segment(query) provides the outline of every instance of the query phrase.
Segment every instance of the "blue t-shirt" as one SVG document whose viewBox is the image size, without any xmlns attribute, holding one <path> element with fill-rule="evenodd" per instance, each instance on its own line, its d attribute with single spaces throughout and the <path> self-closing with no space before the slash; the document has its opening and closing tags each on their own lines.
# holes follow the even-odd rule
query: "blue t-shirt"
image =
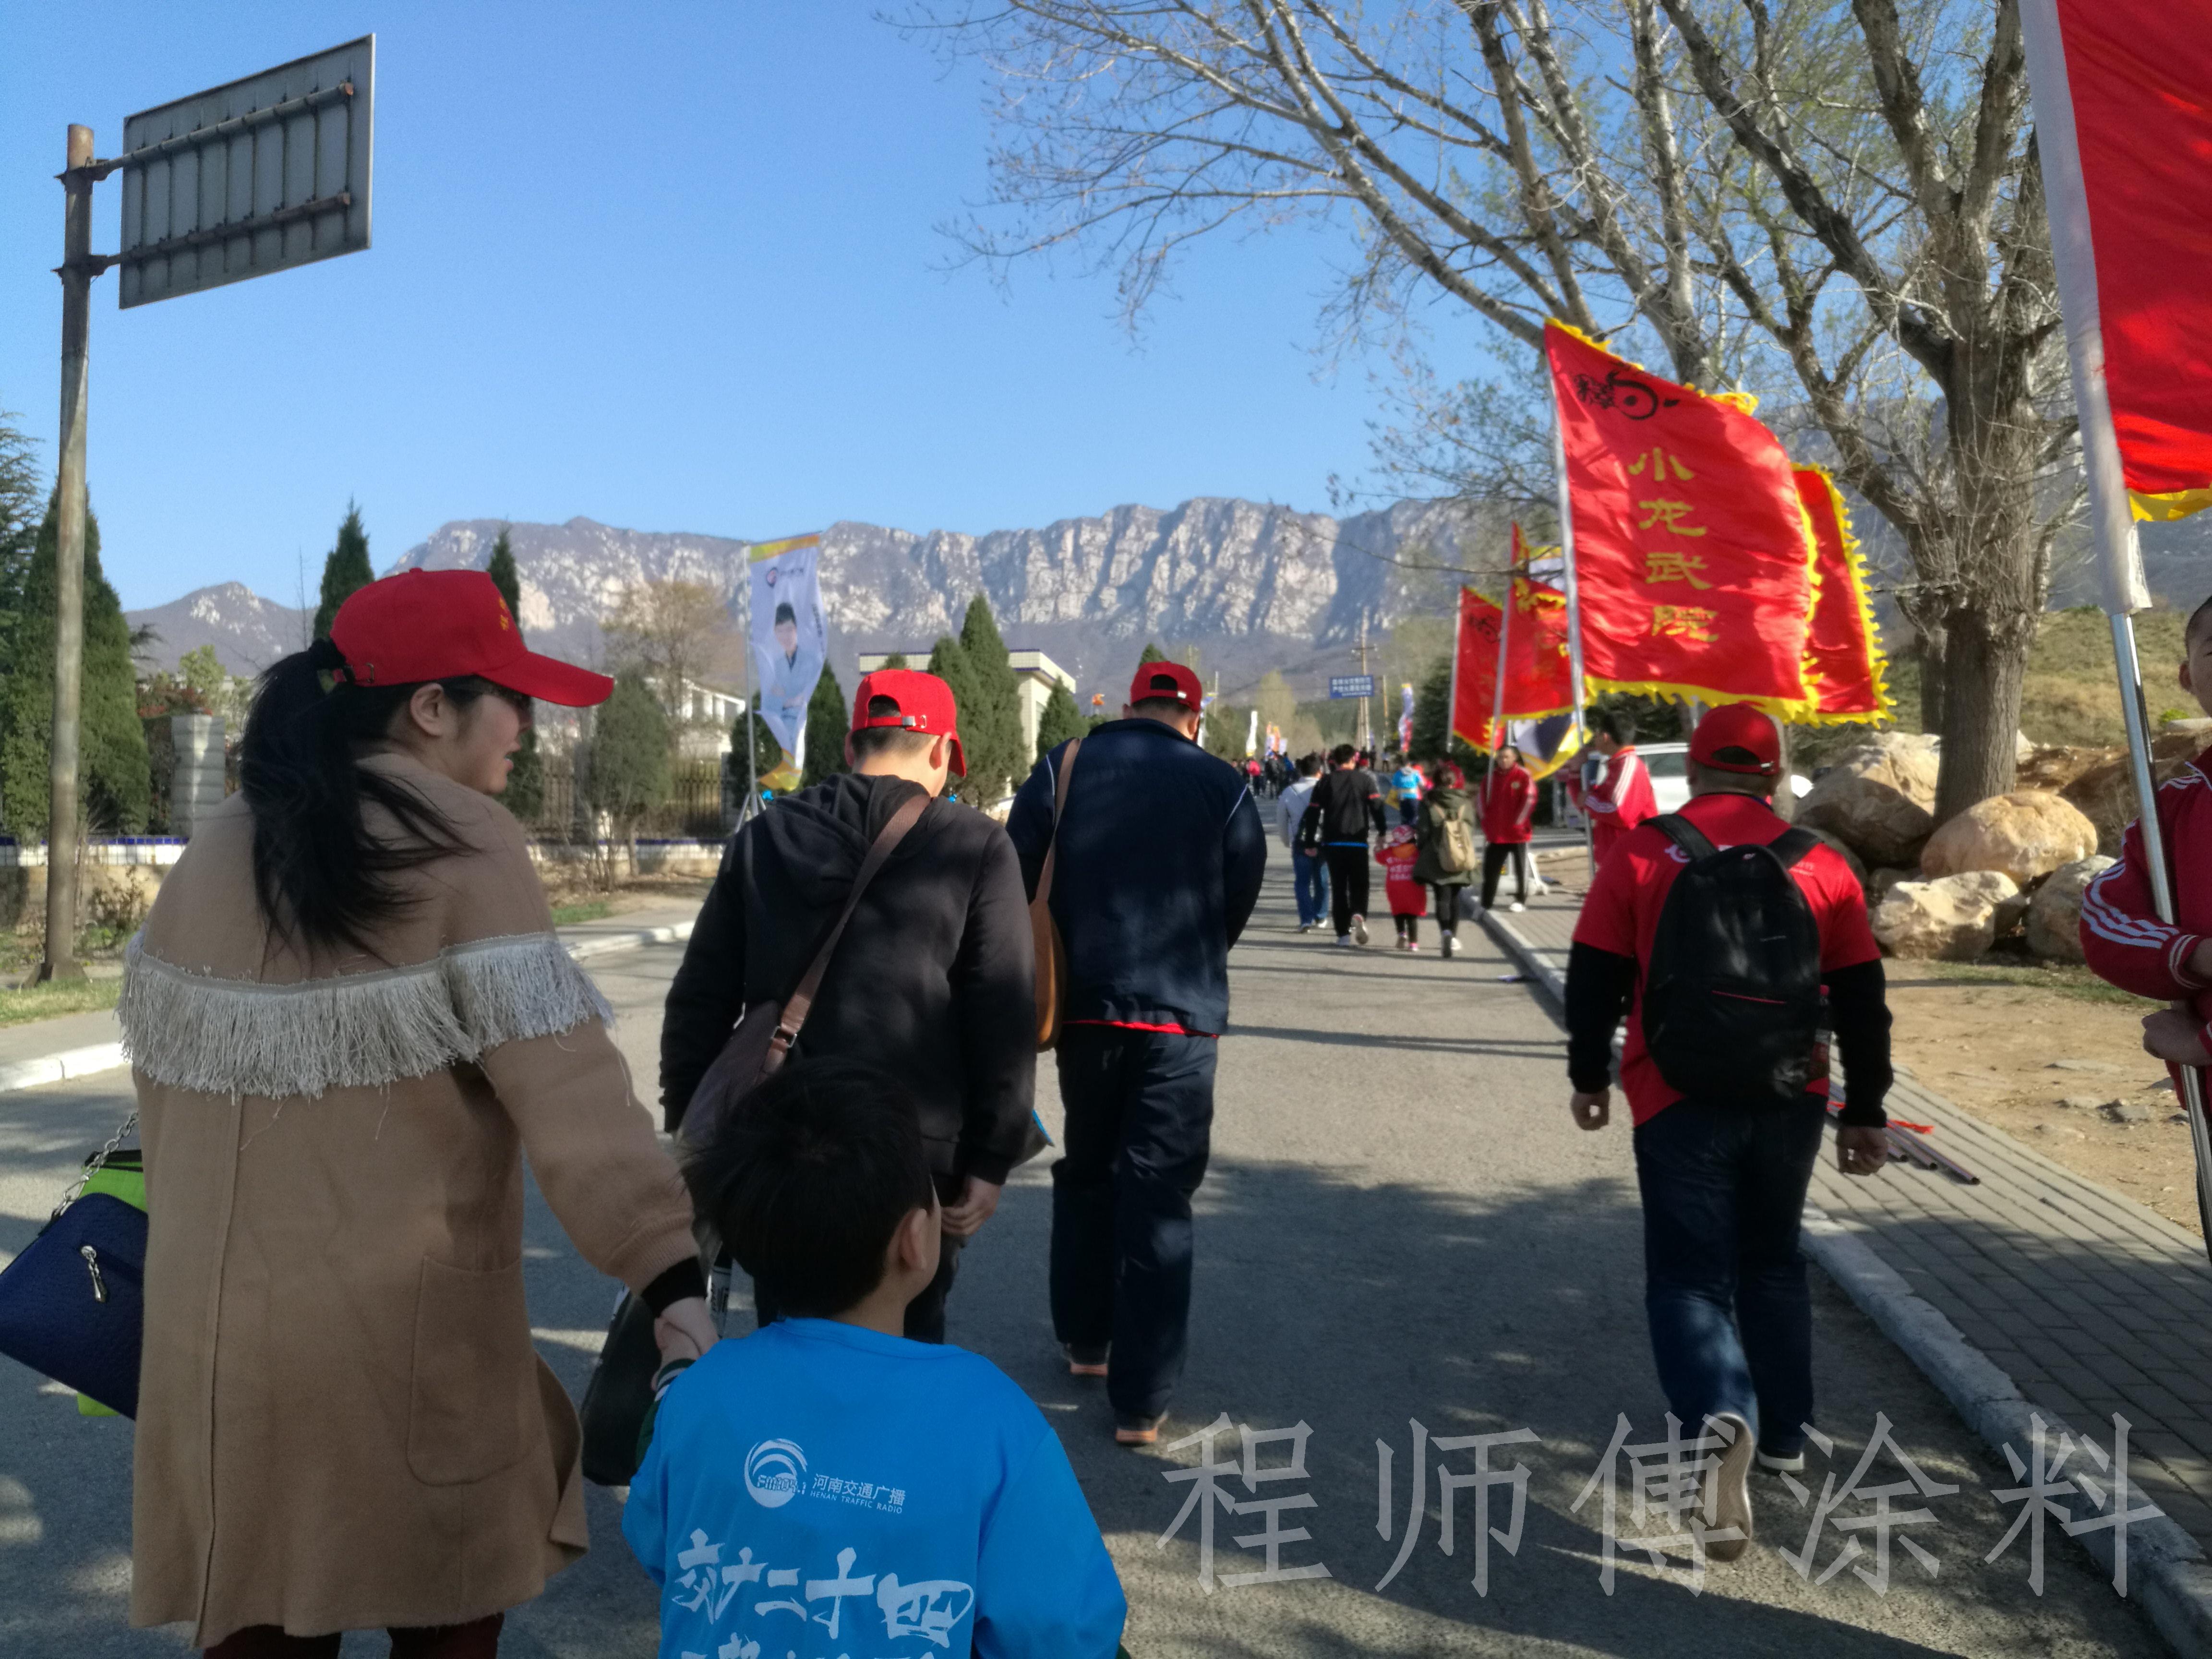
<svg viewBox="0 0 2212 1659">
<path fill-rule="evenodd" d="M 1420 793 L 1423 781 L 1420 773 L 1410 767 L 1403 767 L 1394 773 L 1392 781 L 1395 793 L 1401 800 L 1417 799 Z"/>
<path fill-rule="evenodd" d="M 662 1589 L 660 1659 L 782 1659 L 787 1653 L 868 1656 L 870 1659 L 946 1659 L 975 1650 L 988 1659 L 1113 1659 L 1127 1609 L 1116 1574 L 1057 1436 L 1023 1391 L 988 1360 L 956 1347 L 927 1345 L 829 1320 L 781 1320 L 744 1339 L 720 1342 L 669 1385 L 624 1511 L 623 1532 L 647 1572 Z"/>
</svg>

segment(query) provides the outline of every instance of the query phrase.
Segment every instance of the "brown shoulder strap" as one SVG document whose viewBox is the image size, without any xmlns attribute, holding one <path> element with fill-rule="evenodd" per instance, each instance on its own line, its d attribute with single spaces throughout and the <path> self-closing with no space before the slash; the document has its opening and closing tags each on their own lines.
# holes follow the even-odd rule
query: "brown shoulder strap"
<svg viewBox="0 0 2212 1659">
<path fill-rule="evenodd" d="M 899 807 L 877 836 L 857 873 L 843 908 L 791 996 L 784 1003 L 774 1042 L 787 1051 L 797 1038 L 821 985 L 829 963 L 851 917 L 873 878 L 928 806 L 932 799 L 925 791 Z"/>
<path fill-rule="evenodd" d="M 1071 740 L 1066 747 L 1055 782 L 1053 832 L 1041 870 L 1034 902 L 1048 902 L 1056 861 L 1057 830 L 1066 801 L 1073 769 L 1083 739 L 1079 738 Z"/>
</svg>

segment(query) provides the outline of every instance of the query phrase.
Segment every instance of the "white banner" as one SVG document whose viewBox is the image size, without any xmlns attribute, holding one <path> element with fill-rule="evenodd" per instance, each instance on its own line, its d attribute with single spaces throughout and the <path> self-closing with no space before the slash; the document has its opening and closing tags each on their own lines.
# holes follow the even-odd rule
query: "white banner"
<svg viewBox="0 0 2212 1659">
<path fill-rule="evenodd" d="M 808 705 L 825 663 L 827 640 L 817 580 L 818 535 L 808 535 L 752 545 L 749 550 L 750 638 L 759 713 L 788 757 L 800 756 Z"/>
</svg>

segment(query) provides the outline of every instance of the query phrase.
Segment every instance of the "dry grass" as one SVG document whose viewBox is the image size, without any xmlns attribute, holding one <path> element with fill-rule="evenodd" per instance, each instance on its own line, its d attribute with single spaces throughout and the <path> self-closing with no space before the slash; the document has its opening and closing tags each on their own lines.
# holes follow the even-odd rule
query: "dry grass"
<svg viewBox="0 0 2212 1659">
<path fill-rule="evenodd" d="M 120 988 L 120 979 L 109 978 L 46 984 L 0 991 L 0 1027 L 109 1008 L 115 1005 Z"/>
</svg>

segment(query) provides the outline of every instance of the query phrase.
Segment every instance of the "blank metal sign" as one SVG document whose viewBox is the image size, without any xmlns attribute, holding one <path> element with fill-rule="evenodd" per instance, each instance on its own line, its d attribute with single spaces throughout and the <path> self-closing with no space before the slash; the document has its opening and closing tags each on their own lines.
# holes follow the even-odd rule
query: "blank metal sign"
<svg viewBox="0 0 2212 1659">
<path fill-rule="evenodd" d="M 126 308 L 366 248 L 369 246 L 374 35 L 128 117 L 124 133 L 120 306 Z"/>
</svg>

